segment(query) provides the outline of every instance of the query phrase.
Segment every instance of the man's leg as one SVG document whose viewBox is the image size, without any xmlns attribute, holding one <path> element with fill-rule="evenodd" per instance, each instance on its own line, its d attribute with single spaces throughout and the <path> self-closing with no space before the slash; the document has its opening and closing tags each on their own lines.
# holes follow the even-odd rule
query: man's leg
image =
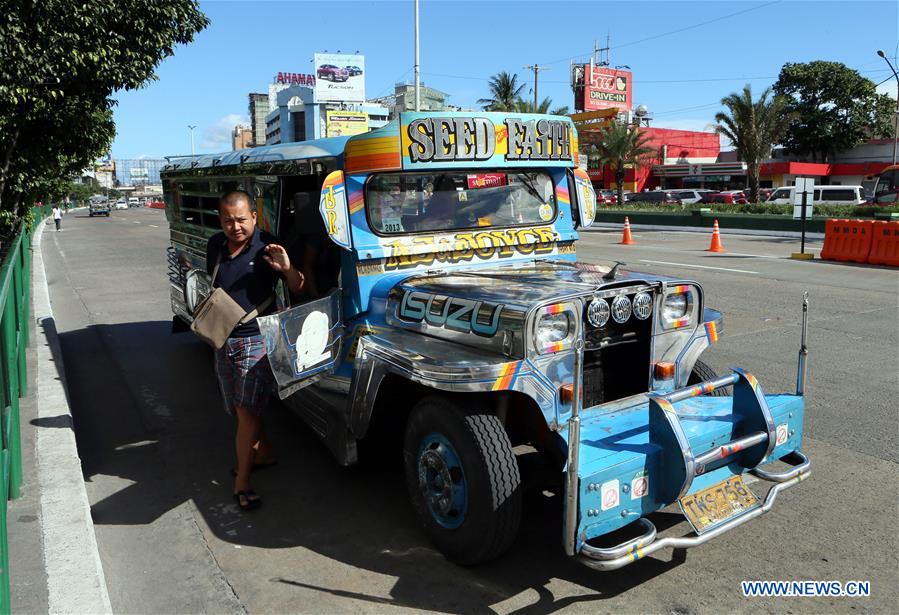
<svg viewBox="0 0 899 615">
<path fill-rule="evenodd" d="M 261 418 L 242 406 L 236 406 L 237 424 L 236 440 L 237 474 L 234 485 L 234 492 L 243 491 L 250 488 L 250 475 L 254 461 L 255 453 L 254 447 L 259 440 Z"/>
<path fill-rule="evenodd" d="M 254 456 L 253 463 L 265 465 L 275 461 L 274 452 L 266 435 L 263 418 L 259 416 L 259 427 L 258 438 L 254 446 Z"/>
</svg>

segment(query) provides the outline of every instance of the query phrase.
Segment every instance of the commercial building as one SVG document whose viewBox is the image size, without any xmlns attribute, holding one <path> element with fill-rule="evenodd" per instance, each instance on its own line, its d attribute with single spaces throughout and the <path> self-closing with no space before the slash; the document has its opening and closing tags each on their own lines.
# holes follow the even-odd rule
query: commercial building
<svg viewBox="0 0 899 615">
<path fill-rule="evenodd" d="M 415 97 L 413 84 L 396 82 L 393 94 L 373 99 L 369 102 L 385 105 L 389 111 L 389 119 L 395 119 L 399 113 L 414 110 Z M 469 111 L 472 109 L 466 109 L 446 103 L 450 95 L 439 90 L 420 84 L 419 109 L 423 111 Z"/>
<path fill-rule="evenodd" d="M 251 147 L 253 142 L 253 131 L 246 125 L 239 124 L 234 127 L 232 131 L 232 150 L 234 151 Z"/>
<path fill-rule="evenodd" d="M 252 137 L 250 147 L 260 146 L 265 144 L 266 117 L 269 112 L 269 97 L 268 93 L 249 93 L 249 108 L 250 126 L 252 133 Z"/>
</svg>

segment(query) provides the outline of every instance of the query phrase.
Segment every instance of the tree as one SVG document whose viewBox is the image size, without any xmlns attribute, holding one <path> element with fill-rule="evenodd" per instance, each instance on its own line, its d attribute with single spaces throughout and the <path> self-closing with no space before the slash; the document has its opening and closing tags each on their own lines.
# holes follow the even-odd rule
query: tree
<svg viewBox="0 0 899 615">
<path fill-rule="evenodd" d="M 624 202 L 623 191 L 626 165 L 640 165 L 655 156 L 656 150 L 649 145 L 649 135 L 634 126 L 613 121 L 609 126 L 595 133 L 584 132 L 581 137 L 585 142 L 596 146 L 599 162 L 604 165 L 612 167 L 617 188 L 619 204 Z"/>
<path fill-rule="evenodd" d="M 533 100 L 524 100 L 519 98 L 515 105 L 514 110 L 525 113 L 551 114 L 554 115 L 567 115 L 569 111 L 567 106 L 563 106 L 552 110 L 549 109 L 552 105 L 552 99 L 548 97 L 544 98 L 536 109 L 534 107 Z"/>
<path fill-rule="evenodd" d="M 792 120 L 783 142 L 790 152 L 809 157 L 814 162 L 826 162 L 833 153 L 852 148 L 870 137 L 891 134 L 892 105 L 888 105 L 882 100 L 890 98 L 876 93 L 875 84 L 852 69 L 839 62 L 815 61 L 808 63 L 788 63 L 783 66 L 774 88 L 774 94 L 787 97 L 785 111 L 791 115 Z"/>
<path fill-rule="evenodd" d="M 137 89 L 155 78 L 154 69 L 165 58 L 173 54 L 174 45 L 189 43 L 209 23 L 194 0 L 143 1 L 135 0 L 107 0 L 101 3 L 85 3 L 68 0 L 0 0 L 0 121 L 0 210 L 23 212 L 35 197 L 49 198 L 63 194 L 69 178 L 107 151 L 116 131 L 112 120 L 113 91 Z"/>
<path fill-rule="evenodd" d="M 501 72 L 490 78 L 489 83 L 491 98 L 477 100 L 478 104 L 484 105 L 484 109 L 488 111 L 511 111 L 516 110 L 516 106 L 520 99 L 521 92 L 527 85 L 519 83 L 517 74 L 510 74 L 506 72 Z"/>
<path fill-rule="evenodd" d="M 727 108 L 729 112 L 718 112 L 715 116 L 717 133 L 725 136 L 734 146 L 740 159 L 746 162 L 750 188 L 750 202 L 758 202 L 759 186 L 759 170 L 761 162 L 769 157 L 774 144 L 781 141 L 791 121 L 791 116 L 783 110 L 787 103 L 786 97 L 778 96 L 771 97 L 771 87 L 764 90 L 755 102 L 752 98 L 751 86 L 747 84 L 740 93 L 732 93 L 721 100 L 721 104 Z"/>
</svg>

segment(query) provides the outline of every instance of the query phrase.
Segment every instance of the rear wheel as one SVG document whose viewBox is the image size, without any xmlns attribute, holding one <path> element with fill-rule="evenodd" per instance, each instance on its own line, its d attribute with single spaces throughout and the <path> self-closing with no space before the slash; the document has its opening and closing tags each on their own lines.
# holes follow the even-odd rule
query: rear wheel
<svg viewBox="0 0 899 615">
<path fill-rule="evenodd" d="M 687 383 L 688 386 L 711 380 L 718 378 L 716 371 L 703 361 L 697 360 L 691 373 Z M 721 388 L 711 391 L 710 396 L 729 396 L 727 389 Z"/>
<path fill-rule="evenodd" d="M 428 397 L 418 403 L 411 413 L 406 428 L 404 447 L 405 474 L 410 498 L 429 538 L 448 559 L 463 565 L 473 565 L 495 558 L 504 552 L 514 540 L 520 523 L 522 500 L 520 473 L 507 435 L 498 417 L 478 408 L 465 409 L 443 397 Z"/>
</svg>

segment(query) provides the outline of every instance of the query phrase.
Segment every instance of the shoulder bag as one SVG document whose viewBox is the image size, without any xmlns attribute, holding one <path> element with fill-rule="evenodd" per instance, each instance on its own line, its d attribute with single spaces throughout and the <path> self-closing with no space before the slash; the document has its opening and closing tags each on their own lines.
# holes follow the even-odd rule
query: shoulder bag
<svg viewBox="0 0 899 615">
<path fill-rule="evenodd" d="M 252 320 L 272 303 L 275 295 L 271 296 L 251 311 L 247 312 L 235 301 L 228 294 L 225 290 L 219 287 L 214 289 L 195 309 L 191 326 L 191 330 L 204 341 L 217 350 L 223 347 L 228 338 L 235 328 Z M 213 272 L 211 284 L 213 284 L 217 275 L 221 258 L 220 253 Z"/>
</svg>

